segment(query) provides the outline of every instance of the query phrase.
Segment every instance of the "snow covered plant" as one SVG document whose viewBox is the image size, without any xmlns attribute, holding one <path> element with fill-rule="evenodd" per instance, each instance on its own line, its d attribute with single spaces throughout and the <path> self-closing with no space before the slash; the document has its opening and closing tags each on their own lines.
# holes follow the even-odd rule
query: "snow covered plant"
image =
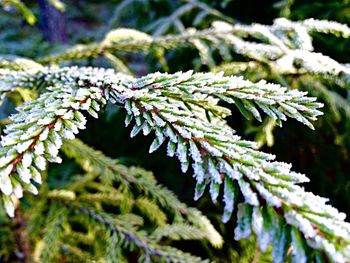
<svg viewBox="0 0 350 263">
<path fill-rule="evenodd" d="M 133 29 L 119 28 L 108 32 L 102 41 L 86 45 L 77 45 L 60 53 L 40 58 L 39 62 L 46 64 L 100 57 L 104 57 L 114 66 L 123 71 L 128 67 L 122 63 L 123 53 L 150 53 L 161 54 L 166 50 L 178 49 L 184 46 L 192 46 L 197 49 L 201 64 L 209 67 L 214 71 L 224 71 L 236 73 L 241 73 L 254 63 L 254 70 L 267 70 L 263 67 L 268 67 L 274 74 L 283 75 L 305 75 L 309 74 L 329 79 L 346 88 L 350 87 L 350 70 L 348 65 L 340 63 L 326 55 L 316 52 L 313 43 L 313 35 L 322 34 L 328 34 L 343 38 L 350 38 L 350 29 L 347 25 L 325 20 L 307 19 L 303 21 L 293 21 L 283 18 L 277 18 L 272 25 L 266 25 L 255 23 L 249 25 L 239 24 L 230 24 L 226 22 L 218 21 L 214 22 L 211 28 L 203 30 L 197 30 L 191 27 L 179 35 L 167 35 L 155 37 Z M 217 66 L 214 57 L 214 51 L 218 51 L 224 62 Z M 238 61 L 232 60 L 232 52 L 243 56 L 248 60 Z"/>
<path fill-rule="evenodd" d="M 220 102 L 238 107 L 243 115 L 253 115 L 257 120 L 261 120 L 261 114 L 265 113 L 280 125 L 290 117 L 313 129 L 312 121 L 322 114 L 318 109 L 323 106 L 304 92 L 287 89 L 278 85 L 264 82 L 253 83 L 240 77 L 225 77 L 221 74 L 182 72 L 173 74 L 154 73 L 138 79 L 109 69 L 68 67 L 64 68 L 50 67 L 38 67 L 33 69 L 3 71 L 0 75 L 0 89 L 3 94 L 11 93 L 16 87 L 44 89 L 37 99 L 28 102 L 17 108 L 18 113 L 10 116 L 11 123 L 7 125 L 1 138 L 0 161 L 0 187 L 3 204 L 9 216 L 14 216 L 16 204 L 26 190 L 37 195 L 37 187 L 42 181 L 42 173 L 50 162 L 60 163 L 59 151 L 65 139 L 74 139 L 81 129 L 86 129 L 86 113 L 98 119 L 98 114 L 107 103 L 122 105 L 126 111 L 125 126 L 132 125 L 131 138 L 141 132 L 146 136 L 154 131 L 155 137 L 149 149 L 150 154 L 166 143 L 168 157 L 178 157 L 183 173 L 192 168 L 196 183 L 194 199 L 198 200 L 208 187 L 212 201 L 222 200 L 224 205 L 222 221 L 226 223 L 231 220 L 234 210 L 237 224 L 232 234 L 237 241 L 256 234 L 260 250 L 265 251 L 271 244 L 273 262 L 283 262 L 286 257 L 291 257 L 294 262 L 320 261 L 345 262 L 350 260 L 350 224 L 344 222 L 345 214 L 326 204 L 327 200 L 304 190 L 298 183 L 309 182 L 307 177 L 291 170 L 291 165 L 275 161 L 275 156 L 255 150 L 253 142 L 241 139 L 224 120 L 231 113 L 228 108 L 221 106 Z"/>
</svg>

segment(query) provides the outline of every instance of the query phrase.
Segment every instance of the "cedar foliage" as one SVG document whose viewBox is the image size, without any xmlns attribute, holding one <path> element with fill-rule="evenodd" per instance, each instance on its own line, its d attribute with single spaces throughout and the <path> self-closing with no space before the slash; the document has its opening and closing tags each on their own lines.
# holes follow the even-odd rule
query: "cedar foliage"
<svg viewBox="0 0 350 263">
<path fill-rule="evenodd" d="M 136 24 L 143 23 L 148 33 L 128 28 L 113 29 L 123 18 L 123 9 L 131 4 L 130 10 L 140 7 L 131 0 L 125 0 L 117 4 L 114 13 L 100 39 L 88 44 L 79 44 L 32 59 L 9 54 L 0 56 L 0 92 L 3 105 L 16 105 L 16 112 L 3 120 L 0 154 L 0 187 L 2 202 L 1 217 L 0 256 L 4 261 L 67 262 L 134 262 L 202 262 L 208 260 L 249 262 L 255 252 L 254 260 L 280 262 L 347 262 L 350 258 L 350 225 L 344 221 L 346 215 L 327 204 L 328 200 L 305 190 L 300 184 L 309 181 L 307 176 L 293 171 L 290 164 L 276 161 L 274 155 L 258 150 L 265 145 L 273 146 L 274 135 L 285 120 L 294 119 L 312 129 L 336 125 L 341 120 L 348 127 L 350 110 L 347 97 L 343 95 L 350 88 L 350 66 L 315 51 L 314 38 L 320 35 L 342 39 L 350 37 L 350 29 L 347 25 L 327 20 L 305 19 L 297 21 L 277 17 L 271 25 L 256 23 L 244 24 L 204 2 L 188 0 L 171 4 L 171 14 L 148 21 L 133 20 Z M 222 210 L 221 223 L 209 213 L 215 226 L 198 209 L 189 207 L 174 194 L 156 181 L 152 174 L 140 168 L 126 165 L 89 146 L 75 138 L 81 130 L 93 128 L 88 124 L 103 114 L 120 115 L 122 110 L 126 126 L 131 125 L 130 136 L 151 135 L 149 154 L 166 145 L 166 154 L 179 160 L 182 173 L 192 173 L 195 183 L 194 200 L 205 199 L 206 187 L 216 210 Z M 212 73 L 195 73 L 191 70 L 172 73 L 143 73 L 141 78 L 131 62 L 145 56 L 151 63 L 146 70 L 151 71 L 157 68 L 172 72 L 189 68 L 173 62 L 184 54 L 191 54 L 194 69 Z M 236 110 L 247 119 L 245 129 L 253 132 L 256 142 L 245 140 L 235 134 L 230 115 L 237 117 Z M 35 16 L 22 1 L 3 1 L 3 7 L 15 6 L 29 23 L 35 23 Z M 346 132 L 333 128 L 330 133 L 339 140 L 340 151 L 347 153 Z M 286 17 L 294 3 L 282 1 L 275 6 Z M 61 12 L 68 7 L 60 1 L 49 1 Z M 104 141 L 113 140 L 113 132 L 100 132 Z M 326 124 L 315 122 L 325 111 Z M 197 244 L 198 250 L 189 250 L 185 244 Z M 219 250 L 226 250 L 226 256 L 219 257 Z M 223 12 L 230 1 L 222 2 Z M 140 4 L 151 6 L 151 2 L 145 1 Z M 27 191 L 39 196 L 28 196 Z"/>
</svg>

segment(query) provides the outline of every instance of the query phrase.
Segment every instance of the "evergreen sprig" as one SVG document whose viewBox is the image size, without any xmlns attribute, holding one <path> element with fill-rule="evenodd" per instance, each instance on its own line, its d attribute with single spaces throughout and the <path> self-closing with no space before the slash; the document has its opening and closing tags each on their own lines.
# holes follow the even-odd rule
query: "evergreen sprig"
<svg viewBox="0 0 350 263">
<path fill-rule="evenodd" d="M 252 60 L 269 66 L 277 73 L 282 75 L 297 74 L 314 74 L 333 79 L 337 79 L 336 82 L 349 89 L 350 85 L 350 68 L 327 56 L 320 53 L 313 52 L 314 48 L 312 44 L 312 33 L 324 33 L 346 38 L 350 37 L 350 29 L 347 25 L 325 20 L 308 19 L 303 21 L 291 21 L 284 18 L 277 18 L 272 25 L 251 24 L 251 25 L 234 24 L 218 21 L 213 23 L 213 27 L 205 30 L 196 30 L 192 28 L 179 35 L 169 35 L 158 37 L 154 37 L 133 29 L 118 29 L 110 31 L 101 42 L 84 45 L 78 45 L 58 54 L 42 58 L 37 61 L 45 64 L 104 56 L 121 52 L 135 52 L 148 53 L 152 50 L 175 49 L 184 45 L 197 47 L 203 63 L 213 67 L 213 60 L 210 53 L 212 49 L 217 49 L 226 61 L 231 58 L 230 50 L 247 57 Z"/>
<path fill-rule="evenodd" d="M 4 87 L 13 86 L 35 86 L 37 81 L 41 81 L 48 91 L 36 99 L 18 108 L 19 113 L 9 118 L 14 122 L 7 126 L 1 141 L 1 191 L 6 210 L 11 217 L 14 210 L 12 199 L 22 197 L 22 187 L 36 194 L 37 191 L 31 180 L 41 183 L 39 170 L 44 170 L 47 161 L 60 162 L 58 151 L 62 145 L 62 138 L 73 139 L 80 129 L 85 128 L 86 120 L 81 112 L 87 111 L 92 117 L 98 117 L 97 113 L 108 101 L 124 106 L 127 112 L 126 125 L 135 119 L 135 123 L 131 133 L 132 138 L 141 131 L 146 135 L 155 130 L 156 137 L 150 148 L 151 153 L 168 140 L 168 156 L 178 156 L 183 173 L 192 165 L 196 182 L 195 199 L 200 198 L 208 184 L 213 202 L 218 200 L 222 184 L 224 208 L 223 221 L 227 223 L 237 205 L 237 226 L 235 230 L 235 239 L 246 238 L 255 232 L 261 250 L 265 251 L 269 244 L 273 244 L 273 257 L 276 262 L 280 262 L 286 257 L 287 251 L 291 246 L 293 258 L 297 262 L 306 262 L 307 257 L 321 260 L 326 257 L 335 262 L 343 262 L 349 259 L 350 225 L 344 222 L 345 214 L 326 204 L 327 200 L 304 191 L 298 184 L 309 180 L 304 175 L 293 172 L 290 165 L 274 161 L 274 156 L 254 150 L 254 143 L 246 141 L 235 135 L 233 130 L 225 124 L 223 118 L 229 113 L 217 105 L 219 99 L 236 104 L 242 113 L 249 112 L 258 117 L 255 104 L 269 115 L 281 120 L 285 120 L 285 115 L 292 117 L 310 126 L 308 119 L 313 120 L 321 113 L 317 110 L 321 105 L 301 92 L 289 92 L 265 83 L 255 84 L 239 78 L 225 78 L 220 75 L 208 74 L 177 73 L 173 75 L 156 73 L 137 79 L 115 73 L 111 70 L 87 68 L 66 68 L 60 69 L 48 68 L 44 70 L 15 72 L 2 78 L 1 82 Z M 106 225 L 110 225 L 108 217 L 96 215 L 92 210 L 83 208 L 82 212 Z M 114 230 L 125 236 L 129 234 Z"/>
<path fill-rule="evenodd" d="M 109 158 L 99 151 L 94 150 L 83 143 L 80 140 L 76 139 L 65 142 L 62 147 L 62 151 L 70 158 L 74 158 L 79 164 L 90 176 L 81 178 L 77 178 L 75 182 L 69 185 L 68 189 L 72 191 L 76 191 L 88 185 L 92 188 L 91 182 L 97 177 L 102 179 L 103 183 L 103 189 L 110 187 L 111 191 L 111 195 L 107 195 L 102 196 L 98 194 L 79 197 L 105 200 L 109 198 L 119 198 L 111 184 L 116 181 L 130 189 L 134 188 L 147 198 L 139 198 L 134 201 L 132 198 L 131 202 L 135 202 L 137 207 L 143 207 L 150 213 L 155 209 L 155 213 L 149 215 L 162 226 L 167 220 L 161 220 L 164 210 L 173 215 L 175 223 L 180 223 L 186 221 L 194 225 L 209 241 L 215 247 L 221 247 L 223 242 L 222 238 L 206 217 L 202 215 L 200 211 L 194 208 L 187 207 L 184 203 L 180 202 L 176 196 L 166 188 L 157 183 L 152 173 L 137 167 L 127 167 L 121 164 L 116 160 Z M 120 193 L 121 196 L 125 199 L 125 194 Z M 153 200 L 156 204 L 156 207 L 152 202 Z"/>
<path fill-rule="evenodd" d="M 29 221 L 32 236 L 34 240 L 36 261 L 55 262 L 63 255 L 68 262 L 83 261 L 89 261 L 127 262 L 128 258 L 137 257 L 140 262 L 151 260 L 155 262 L 205 262 L 198 258 L 171 247 L 170 240 L 193 240 L 208 241 L 216 247 L 222 246 L 222 238 L 216 231 L 207 218 L 200 213 L 197 209 L 188 207 L 179 201 L 174 194 L 165 188 L 156 184 L 152 174 L 140 168 L 127 167 L 95 150 L 78 140 L 64 141 L 63 150 L 67 156 L 74 158 L 81 167 L 88 173 L 84 176 L 76 175 L 62 188 L 48 189 L 48 184 L 40 193 L 40 203 L 33 199 L 30 211 L 32 215 Z M 144 218 L 150 220 L 151 224 L 145 222 Z M 161 199 L 156 197 L 167 194 Z M 152 195 L 146 191 L 156 192 Z"/>
<path fill-rule="evenodd" d="M 141 263 L 142 262 L 208 262 L 196 257 L 192 256 L 189 254 L 170 246 L 160 246 L 150 240 L 145 236 L 139 233 L 132 231 L 132 229 L 121 222 L 120 221 L 118 225 L 118 220 L 104 213 L 98 212 L 93 209 L 84 207 L 78 207 L 80 212 L 94 220 L 103 226 L 108 230 L 111 231 L 111 236 L 115 238 L 115 243 L 120 246 L 122 243 L 133 244 L 137 247 L 143 250 L 143 252 L 139 259 Z"/>
</svg>

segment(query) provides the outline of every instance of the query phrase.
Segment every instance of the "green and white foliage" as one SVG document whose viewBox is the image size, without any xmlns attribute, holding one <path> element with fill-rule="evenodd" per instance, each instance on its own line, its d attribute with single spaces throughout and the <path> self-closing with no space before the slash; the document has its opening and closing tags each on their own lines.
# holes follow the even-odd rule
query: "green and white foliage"
<svg viewBox="0 0 350 263">
<path fill-rule="evenodd" d="M 151 23 L 146 23 L 146 28 L 144 29 L 148 32 L 152 32 L 152 36 L 159 36 L 169 32 L 170 31 L 176 31 L 177 33 L 181 33 L 185 31 L 185 25 L 183 20 L 187 15 L 193 13 L 197 13 L 193 21 L 193 25 L 197 25 L 205 21 L 212 21 L 212 19 L 221 19 L 228 22 L 233 22 L 234 20 L 202 1 L 192 0 L 186 0 L 177 2 L 171 1 L 163 1 L 172 6 L 173 6 L 174 10 L 171 14 L 152 19 Z M 109 23 L 109 28 L 114 27 L 119 24 L 122 17 L 125 12 L 126 8 L 129 10 L 138 5 L 134 4 L 141 4 L 143 9 L 147 12 L 152 12 L 152 10 L 147 10 L 151 4 L 151 1 L 128 0 L 124 0 L 117 4 L 111 19 Z M 137 12 L 136 10 L 133 12 Z"/>
<path fill-rule="evenodd" d="M 35 68 L 44 68 L 40 64 L 30 59 L 20 57 L 12 55 L 0 55 L 0 70 L 1 68 L 0 74 L 5 74 L 5 69 L 10 70 L 27 70 Z"/>
<path fill-rule="evenodd" d="M 1 189 L 4 206 L 11 217 L 14 211 L 13 200 L 22 196 L 23 189 L 37 194 L 36 185 L 41 182 L 40 171 L 45 169 L 47 162 L 61 162 L 58 152 L 62 145 L 62 139 L 73 139 L 80 129 L 84 129 L 86 124 L 85 112 L 94 117 L 98 117 L 98 113 L 107 102 L 115 103 L 121 105 L 126 109 L 127 115 L 125 122 L 127 126 L 133 123 L 131 138 L 142 132 L 145 136 L 154 131 L 156 136 L 150 147 L 150 153 L 158 149 L 161 145 L 166 144 L 167 154 L 178 158 L 184 173 L 191 167 L 196 181 L 195 196 L 196 201 L 202 196 L 207 186 L 213 203 L 222 198 L 224 205 L 223 222 L 228 222 L 235 208 L 237 212 L 237 226 L 234 232 L 234 239 L 239 240 L 255 234 L 262 252 L 272 243 L 275 262 L 281 262 L 290 248 L 294 262 L 305 262 L 310 259 L 328 259 L 334 262 L 344 262 L 350 259 L 350 225 L 344 221 L 346 215 L 326 204 L 328 200 L 304 191 L 298 184 L 309 181 L 307 176 L 291 171 L 291 165 L 275 161 L 275 156 L 254 150 L 254 142 L 243 140 L 225 123 L 224 118 L 230 114 L 229 110 L 217 105 L 220 100 L 236 105 L 245 116 L 253 116 L 259 120 L 261 111 L 280 122 L 290 116 L 312 128 L 311 122 L 322 113 L 317 109 L 322 106 L 304 93 L 295 90 L 289 91 L 277 85 L 268 84 L 264 82 L 254 83 L 235 77 L 225 77 L 215 74 L 195 74 L 191 72 L 171 74 L 154 73 L 141 78 L 134 78 L 108 70 L 96 68 L 74 68 L 47 68 L 40 70 L 13 72 L 2 76 L 0 82 L 2 87 L 30 87 L 41 83 L 48 90 L 38 98 L 18 108 L 18 113 L 9 118 L 14 122 L 7 126 L 1 141 Z M 106 225 L 110 222 L 108 218 L 98 219 L 90 209 L 82 209 L 83 213 Z"/>
<path fill-rule="evenodd" d="M 170 191 L 157 183 L 152 173 L 136 167 L 127 167 L 95 150 L 92 149 L 80 141 L 76 139 L 71 141 L 65 141 L 62 148 L 63 152 L 69 157 L 75 159 L 88 175 L 85 179 L 77 178 L 73 184 L 69 186 L 69 190 L 76 192 L 87 186 L 97 189 L 102 189 L 107 188 L 110 195 L 105 195 L 106 199 L 111 198 L 120 197 L 121 194 L 129 197 L 127 203 L 126 211 L 129 211 L 129 205 L 134 205 L 148 217 L 152 221 L 165 229 L 160 228 L 155 236 L 163 232 L 162 236 L 166 236 L 164 231 L 171 232 L 171 229 L 178 230 L 186 235 L 190 235 L 194 239 L 206 239 L 215 247 L 221 247 L 223 243 L 222 237 L 220 235 L 211 224 L 209 220 L 197 209 L 188 207 L 183 203 Z M 144 197 L 132 200 L 131 195 L 131 190 L 135 190 Z M 85 200 L 88 201 L 94 199 L 98 200 L 101 199 L 101 195 L 85 195 Z M 202 233 L 196 237 L 185 231 L 187 227 Z M 174 218 L 175 226 L 167 225 L 169 214 Z M 124 192 L 118 192 L 111 185 L 120 182 L 120 187 Z M 96 179 L 100 179 L 100 185 L 96 187 Z M 191 223 L 193 226 L 183 223 L 185 222 Z M 128 189 L 127 194 L 124 189 Z M 163 210 L 167 212 L 167 216 Z"/>
<path fill-rule="evenodd" d="M 275 73 L 283 75 L 288 74 L 313 74 L 322 76 L 328 78 L 339 78 L 338 83 L 349 89 L 349 77 L 350 72 L 348 67 L 320 53 L 313 52 L 314 48 L 312 44 L 311 33 L 321 33 L 332 34 L 341 37 L 348 38 L 350 35 L 350 28 L 346 25 L 330 21 L 310 19 L 298 22 L 293 22 L 284 18 L 280 18 L 275 20 L 271 26 L 257 24 L 247 25 L 232 25 L 222 22 L 215 22 L 213 25 L 217 30 L 227 32 L 231 31 L 235 32 L 235 36 L 229 36 L 224 40 L 232 44 L 235 50 L 238 54 L 242 54 L 253 60 L 266 64 L 273 69 Z M 252 37 L 257 42 L 246 41 L 243 37 Z"/>
<path fill-rule="evenodd" d="M 36 261 L 55 262 L 64 257 L 67 262 L 128 262 L 128 258 L 137 256 L 140 262 L 206 262 L 199 258 L 172 247 L 171 240 L 198 240 L 205 243 L 209 242 L 216 247 L 221 247 L 223 242 L 222 238 L 207 219 L 197 209 L 188 207 L 179 201 L 173 193 L 161 185 L 157 185 L 152 174 L 140 168 L 132 167 L 127 167 L 95 150 L 78 140 L 64 141 L 63 150 L 66 156 L 73 158 L 87 174 L 81 175 L 72 175 L 72 179 L 63 189 L 57 188 L 51 189 L 47 184 L 41 192 L 39 200 L 33 199 L 29 210 L 31 217 L 28 223 L 34 242 Z"/>
<path fill-rule="evenodd" d="M 43 63 L 58 63 L 65 61 L 97 57 L 126 52 L 135 52 L 148 53 L 153 49 L 176 49 L 184 45 L 193 46 L 198 49 L 202 64 L 214 67 L 215 63 L 212 57 L 212 52 L 217 49 L 225 61 L 232 61 L 231 51 L 244 56 L 262 66 L 268 66 L 276 74 L 286 75 L 303 74 L 313 74 L 332 79 L 345 88 L 349 88 L 350 78 L 350 71 L 349 67 L 336 61 L 328 56 L 315 52 L 312 43 L 312 34 L 317 33 L 331 34 L 346 38 L 350 37 L 350 28 L 346 25 L 331 21 L 310 19 L 298 22 L 294 22 L 283 18 L 277 18 L 272 25 L 253 24 L 249 25 L 235 24 L 220 21 L 214 22 L 211 28 L 204 30 L 198 30 L 191 28 L 178 35 L 169 35 L 154 37 L 132 29 L 118 29 L 110 31 L 101 42 L 87 45 L 78 45 L 62 53 L 39 59 Z M 235 62 L 225 67 L 236 67 Z"/>
</svg>

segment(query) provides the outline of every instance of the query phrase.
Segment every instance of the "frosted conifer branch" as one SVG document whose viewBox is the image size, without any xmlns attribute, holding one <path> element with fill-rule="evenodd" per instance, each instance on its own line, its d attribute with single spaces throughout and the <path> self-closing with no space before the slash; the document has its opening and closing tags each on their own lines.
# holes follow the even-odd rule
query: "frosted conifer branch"
<svg viewBox="0 0 350 263">
<path fill-rule="evenodd" d="M 263 81 L 256 83 L 251 82 L 240 77 L 224 77 L 220 74 L 204 73 L 206 74 L 198 73 L 194 74 L 190 71 L 185 73 L 180 72 L 175 74 L 157 73 L 151 74 L 143 78 L 137 79 L 121 74 L 115 74 L 113 70 L 83 69 L 79 71 L 75 68 L 65 68 L 61 69 L 49 68 L 45 68 L 42 70 L 34 70 L 19 72 L 13 72 L 5 77 L 0 77 L 0 84 L 5 93 L 9 90 L 13 89 L 17 86 L 31 88 L 44 81 L 47 86 L 51 86 L 58 82 L 67 83 L 74 81 L 81 85 L 85 79 L 78 75 L 82 73 L 88 74 L 92 79 L 94 74 L 99 74 L 110 79 L 109 84 L 114 84 L 115 80 L 119 83 L 123 82 L 124 87 L 129 87 L 130 90 L 123 91 L 123 96 L 129 96 L 128 93 L 132 91 L 136 93 L 142 91 L 141 96 L 147 91 L 150 91 L 149 97 L 156 97 L 160 95 L 168 100 L 186 103 L 198 108 L 197 110 L 204 110 L 210 112 L 215 116 L 220 117 L 225 117 L 231 113 L 225 109 L 217 105 L 218 100 L 224 101 L 231 104 L 235 104 L 244 115 L 245 117 L 249 118 L 251 113 L 257 119 L 261 122 L 261 116 L 259 110 L 276 120 L 281 124 L 288 116 L 301 122 L 313 129 L 313 127 L 310 121 L 314 121 L 322 113 L 317 109 L 323 106 L 317 102 L 315 98 L 306 97 L 307 92 L 301 92 L 296 90 L 288 91 L 287 89 L 276 84 L 270 84 Z M 99 84 L 102 84 L 101 79 Z"/>
<path fill-rule="evenodd" d="M 225 56 L 230 56 L 225 49 L 230 50 L 256 61 L 267 63 L 279 74 L 316 74 L 334 79 L 340 79 L 345 83 L 341 84 L 349 89 L 350 77 L 349 68 L 325 55 L 313 52 L 311 33 L 316 32 L 333 34 L 347 38 L 350 34 L 349 26 L 335 22 L 323 20 L 308 19 L 304 21 L 291 21 L 284 18 L 279 18 L 271 25 L 252 24 L 248 25 L 236 24 L 232 25 L 224 22 L 214 22 L 211 28 L 204 30 L 196 30 L 192 28 L 181 34 L 158 37 L 152 37 L 144 33 L 130 29 L 117 29 L 112 31 L 100 42 L 87 45 L 78 45 L 65 52 L 40 59 L 39 62 L 46 63 L 59 63 L 63 61 L 76 59 L 93 58 L 116 52 L 135 52 L 148 53 L 153 49 L 174 49 L 186 45 L 193 46 L 199 50 L 203 64 L 208 64 L 207 54 L 212 48 L 217 49 Z M 246 37 L 251 37 L 257 41 L 247 41 Z"/>
<path fill-rule="evenodd" d="M 300 24 L 305 27 L 306 27 L 309 32 L 313 32 L 328 33 L 332 34 L 346 38 L 350 38 L 350 29 L 346 24 L 342 24 L 334 21 L 320 20 L 319 20 L 311 18 L 298 22 L 294 22 Z"/>
<path fill-rule="evenodd" d="M 138 79 L 134 79 L 108 70 L 85 68 L 66 68 L 61 70 L 47 69 L 45 74 L 39 71 L 38 75 L 46 75 L 44 80 L 55 85 L 37 99 L 19 108 L 19 113 L 11 117 L 13 123 L 6 127 L 6 136 L 1 137 L 1 189 L 5 206 L 9 214 L 13 213 L 11 196 L 21 197 L 23 188 L 36 193 L 31 179 L 40 183 L 40 170 L 45 168 L 46 161 L 59 162 L 58 150 L 61 146 L 61 138 L 73 139 L 78 130 L 85 127 L 85 119 L 80 111 L 85 111 L 97 118 L 97 113 L 107 101 L 123 105 L 127 112 L 126 125 L 136 120 L 130 136 L 135 136 L 142 131 L 146 135 L 155 130 L 156 137 L 150 147 L 151 153 L 167 142 L 168 155 L 178 157 L 183 173 L 192 167 L 197 185 L 195 191 L 195 199 L 200 198 L 208 185 L 212 200 L 216 203 L 223 185 L 224 223 L 229 220 L 234 209 L 238 207 L 238 220 L 235 235 L 236 239 L 245 238 L 253 233 L 257 235 L 260 249 L 264 251 L 268 245 L 274 243 L 276 234 L 280 243 L 273 246 L 273 253 L 284 256 L 287 248 L 291 246 L 293 255 L 299 256 L 304 260 L 306 256 L 313 257 L 323 253 L 334 262 L 344 262 L 349 259 L 350 225 L 344 222 L 345 215 L 334 208 L 326 204 L 327 200 L 304 191 L 297 183 L 307 182 L 308 178 L 291 170 L 291 165 L 274 161 L 274 156 L 253 149 L 254 143 L 243 140 L 230 128 L 223 124 L 222 116 L 209 122 L 201 108 L 214 114 L 215 96 L 211 89 L 225 98 L 231 96 L 239 101 L 242 99 L 237 94 L 247 94 L 246 85 L 255 90 L 252 96 L 243 98 L 255 103 L 260 97 L 256 93 L 260 91 L 262 98 L 275 99 L 283 109 L 291 113 L 309 105 L 315 114 L 319 105 L 302 93 L 282 94 L 272 88 L 264 90 L 264 84 L 256 85 L 237 78 L 224 78 L 219 75 L 182 73 L 171 75 L 157 73 Z M 21 81 L 25 83 L 38 80 L 33 73 L 21 72 Z M 227 91 L 233 86 L 238 89 L 236 95 Z M 13 75 L 1 81 L 10 85 Z M 290 239 L 280 236 L 292 236 L 291 244 L 285 242 Z M 307 247 L 314 249 L 315 254 L 309 254 Z M 193 105 L 196 109 L 189 109 L 188 104 Z M 267 91 L 275 91 L 274 97 Z M 273 114 L 280 115 L 272 107 Z M 288 103 L 291 99 L 294 104 Z"/>
<path fill-rule="evenodd" d="M 348 250 L 340 252 L 336 251 L 337 243 L 332 243 L 335 233 L 343 238 L 343 245 L 347 246 L 350 232 L 350 225 L 343 222 L 344 214 L 338 212 L 330 206 L 326 205 L 326 200 L 305 192 L 296 183 L 308 181 L 303 175 L 292 172 L 289 165 L 272 161 L 273 157 L 253 150 L 249 142 L 241 141 L 239 137 L 232 135 L 232 131 L 222 131 L 214 125 L 194 119 L 187 111 L 168 105 L 146 103 L 142 101 L 132 100 L 132 104 L 140 111 L 135 115 L 130 110 L 128 114 L 133 114 L 135 118 L 141 118 L 148 113 L 151 117 L 152 123 L 146 118 L 138 124 L 136 123 L 132 131 L 132 136 L 148 124 L 155 128 L 157 137 L 151 145 L 150 152 L 154 151 L 165 141 L 164 137 L 168 137 L 168 154 L 177 156 L 181 164 L 182 171 L 185 172 L 192 163 L 195 178 L 197 182 L 195 197 L 197 200 L 203 193 L 207 184 L 214 203 L 220 195 L 220 185 L 224 183 L 224 195 L 225 209 L 223 218 L 224 222 L 228 221 L 235 205 L 235 196 L 240 192 L 244 197 L 246 205 L 252 208 L 246 211 L 265 211 L 270 214 L 264 218 L 260 214 L 260 219 L 252 220 L 252 227 L 259 240 L 261 249 L 265 250 L 274 237 L 271 233 L 284 230 L 274 228 L 274 222 L 266 222 L 267 229 L 254 228 L 254 224 L 259 220 L 264 221 L 269 217 L 273 218 L 282 214 L 286 223 L 292 225 L 294 229 L 298 229 L 307 241 L 308 245 L 316 249 L 323 249 L 333 261 L 341 262 L 348 257 Z M 336 226 L 334 229 L 325 231 L 332 220 Z M 314 214 L 320 221 L 314 221 L 310 219 Z M 246 236 L 240 236 L 238 229 L 235 237 L 239 239 Z M 168 115 L 169 110 L 177 113 Z M 251 216 L 245 213 L 241 216 Z M 267 209 L 272 209 L 269 213 Z M 292 248 L 296 250 L 296 245 Z M 342 233 L 346 233 L 344 237 Z"/>
<path fill-rule="evenodd" d="M 253 60 L 264 63 L 270 66 L 276 74 L 315 74 L 334 79 L 338 82 L 343 81 L 342 85 L 348 89 L 350 88 L 350 71 L 346 66 L 323 54 L 313 52 L 312 39 L 310 33 L 314 31 L 339 34 L 348 38 L 350 29 L 345 25 L 327 21 L 319 20 L 314 20 L 298 22 L 293 22 L 283 18 L 275 20 L 273 25 L 268 26 L 257 24 L 247 25 L 231 25 L 224 22 L 214 22 L 213 27 L 219 31 L 226 32 L 232 31 L 236 34 L 226 36 L 223 41 L 232 45 L 236 53 L 244 55 Z M 249 36 L 259 40 L 259 43 L 243 40 L 237 36 L 244 37 Z M 314 22 L 314 27 L 306 25 L 310 25 Z"/>
</svg>

